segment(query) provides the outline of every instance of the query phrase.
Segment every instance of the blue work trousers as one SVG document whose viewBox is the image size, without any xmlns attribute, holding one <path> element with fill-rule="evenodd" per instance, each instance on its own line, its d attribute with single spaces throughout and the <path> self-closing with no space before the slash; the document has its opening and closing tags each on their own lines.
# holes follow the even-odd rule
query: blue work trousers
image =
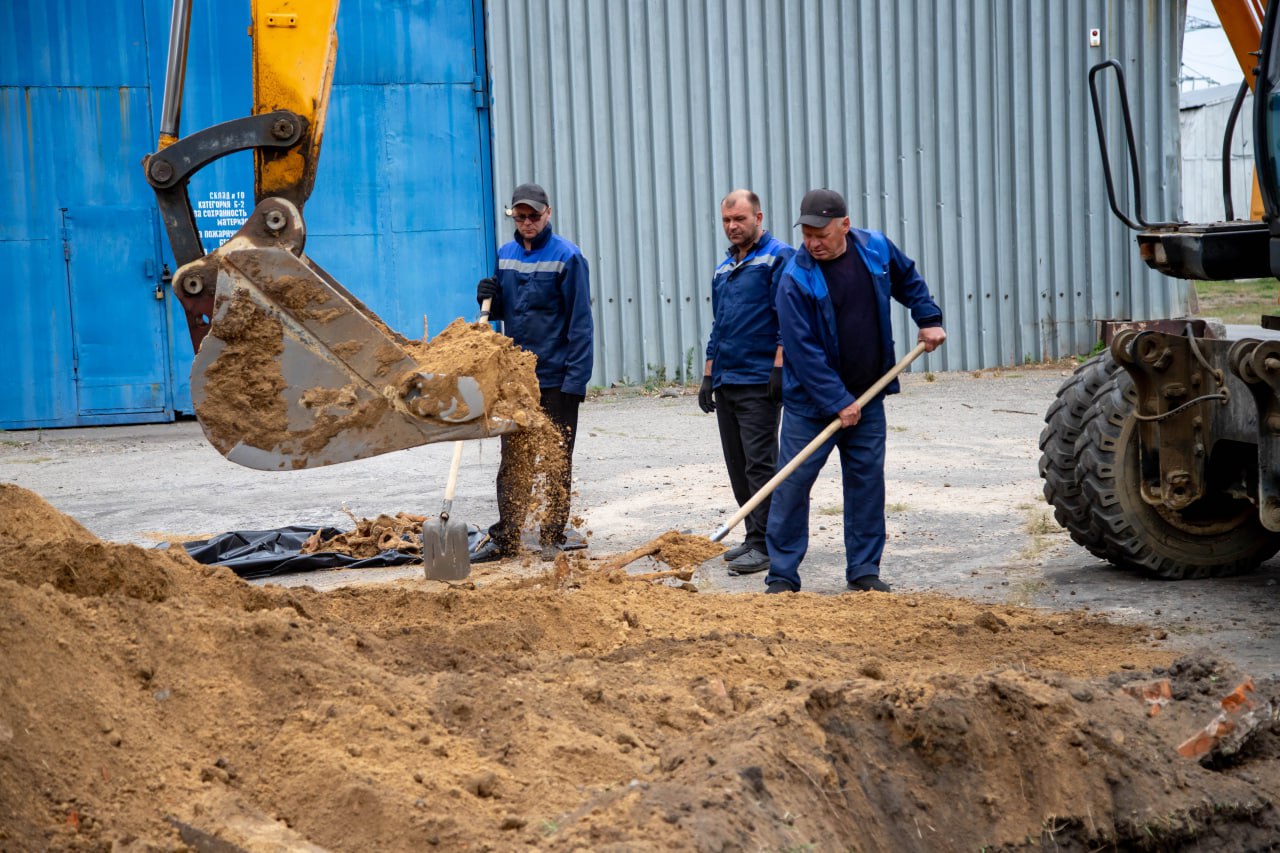
<svg viewBox="0 0 1280 853">
<path fill-rule="evenodd" d="M 798 590 L 802 587 L 798 569 L 808 549 L 811 489 L 833 449 L 838 447 L 842 473 L 846 582 L 877 575 L 886 539 L 884 474 L 886 423 L 882 396 L 863 408 L 859 424 L 839 430 L 812 453 L 773 493 L 766 537 L 771 566 L 765 583 L 783 582 Z M 784 408 L 780 433 L 778 467 L 779 471 L 806 446 L 832 422 L 795 415 Z"/>
</svg>

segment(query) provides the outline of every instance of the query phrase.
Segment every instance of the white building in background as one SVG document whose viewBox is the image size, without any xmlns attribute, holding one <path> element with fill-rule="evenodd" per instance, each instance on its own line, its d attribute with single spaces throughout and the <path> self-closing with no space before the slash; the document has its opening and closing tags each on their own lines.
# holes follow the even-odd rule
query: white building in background
<svg viewBox="0 0 1280 853">
<path fill-rule="evenodd" d="M 1180 98 L 1182 219 L 1191 222 L 1221 221 L 1225 218 L 1222 175 L 1223 138 L 1238 85 L 1228 85 L 1182 92 Z M 1252 119 L 1253 97 L 1247 95 L 1237 120 L 1231 146 L 1231 192 L 1235 219 L 1248 219 L 1254 170 L 1254 153 Z"/>
</svg>

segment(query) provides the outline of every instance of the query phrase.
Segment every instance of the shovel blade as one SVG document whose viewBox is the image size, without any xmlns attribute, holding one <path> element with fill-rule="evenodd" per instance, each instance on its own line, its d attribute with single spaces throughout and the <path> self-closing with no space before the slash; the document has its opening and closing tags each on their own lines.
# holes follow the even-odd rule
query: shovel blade
<svg viewBox="0 0 1280 853">
<path fill-rule="evenodd" d="M 470 572 L 467 526 L 460 521 L 451 519 L 444 523 L 428 521 L 422 525 L 422 555 L 425 577 L 429 580 L 458 581 L 467 578 Z"/>
</svg>

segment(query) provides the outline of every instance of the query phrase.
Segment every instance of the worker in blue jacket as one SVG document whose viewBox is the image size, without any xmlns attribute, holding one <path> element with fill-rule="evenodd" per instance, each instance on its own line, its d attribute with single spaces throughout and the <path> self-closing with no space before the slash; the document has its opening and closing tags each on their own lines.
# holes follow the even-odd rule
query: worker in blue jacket
<svg viewBox="0 0 1280 853">
<path fill-rule="evenodd" d="M 852 229 L 844 197 L 830 189 L 814 189 L 804 195 L 797 224 L 802 228 L 803 244 L 783 272 L 776 304 L 784 353 L 782 422 L 778 466 L 784 467 L 838 416 L 843 427 L 806 459 L 774 491 L 766 535 L 771 567 L 765 585 L 768 593 L 797 592 L 801 586 L 798 568 L 807 551 L 811 488 L 832 450 L 839 449 L 842 475 L 847 590 L 888 592 L 891 586 L 879 578 L 880 562 L 886 540 L 884 511 L 885 493 L 884 467 L 886 430 L 883 396 L 900 390 L 896 379 L 863 408 L 855 401 L 895 364 L 889 298 L 905 305 L 918 329 L 918 340 L 930 353 L 945 341 L 941 312 L 912 260 L 879 231 Z"/>
<path fill-rule="evenodd" d="M 775 470 L 783 358 L 775 306 L 777 290 L 783 267 L 796 251 L 763 229 L 763 214 L 757 193 L 741 188 L 728 193 L 720 203 L 722 227 L 731 244 L 716 269 L 712 284 L 713 321 L 706 350 L 704 374 L 698 400 L 702 411 L 716 414 L 723 454 L 733 493 L 741 507 L 769 481 Z M 766 571 L 770 566 L 765 537 L 770 502 L 767 498 L 746 517 L 744 542 L 724 554 L 731 575 Z"/>
<path fill-rule="evenodd" d="M 477 286 L 477 301 L 492 300 L 490 319 L 503 322 L 505 334 L 517 345 L 535 355 L 542 409 L 561 434 L 567 459 L 560 482 L 547 490 L 549 506 L 542 524 L 540 539 L 543 559 L 551 559 L 565 544 L 565 530 L 569 515 L 573 453 L 580 405 L 584 400 L 593 365 L 593 324 L 587 260 L 576 245 L 553 232 L 550 221 L 552 211 L 546 191 L 538 184 L 522 184 L 515 189 L 507 213 L 515 222 L 515 238 L 499 248 L 497 277 L 482 279 Z M 471 552 L 471 562 L 485 562 L 513 556 L 519 551 L 519 509 L 528 499 L 517 492 L 528 486 L 509 450 L 509 437 L 504 435 L 497 484 L 499 519 Z"/>
</svg>

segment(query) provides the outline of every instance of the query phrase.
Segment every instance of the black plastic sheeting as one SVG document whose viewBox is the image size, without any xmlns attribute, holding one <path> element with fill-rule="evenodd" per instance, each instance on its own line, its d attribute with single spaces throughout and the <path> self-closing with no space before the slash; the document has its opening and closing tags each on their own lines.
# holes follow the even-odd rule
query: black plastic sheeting
<svg viewBox="0 0 1280 853">
<path fill-rule="evenodd" d="M 226 532 L 207 540 L 182 543 L 190 557 L 203 564 L 227 566 L 242 578 L 250 580 L 285 574 L 322 570 L 395 566 L 421 562 L 420 555 L 396 550 L 387 550 L 369 558 L 356 558 L 346 554 L 334 552 L 300 553 L 306 540 L 319 529 L 326 539 L 344 532 L 330 527 L 290 526 L 271 530 Z"/>
<path fill-rule="evenodd" d="M 387 550 L 369 558 L 357 558 L 338 552 L 301 553 L 302 546 L 313 533 L 321 530 L 323 538 L 331 538 L 345 532 L 336 528 L 295 525 L 271 530 L 227 532 L 206 540 L 187 542 L 182 545 L 191 557 L 201 564 L 227 566 L 243 579 L 255 580 L 279 575 L 324 570 L 386 567 L 421 563 L 419 554 L 395 550 Z M 563 551 L 587 548 L 586 538 L 577 529 L 567 528 Z M 474 550 L 482 533 L 475 525 L 468 524 L 468 548 Z"/>
</svg>

